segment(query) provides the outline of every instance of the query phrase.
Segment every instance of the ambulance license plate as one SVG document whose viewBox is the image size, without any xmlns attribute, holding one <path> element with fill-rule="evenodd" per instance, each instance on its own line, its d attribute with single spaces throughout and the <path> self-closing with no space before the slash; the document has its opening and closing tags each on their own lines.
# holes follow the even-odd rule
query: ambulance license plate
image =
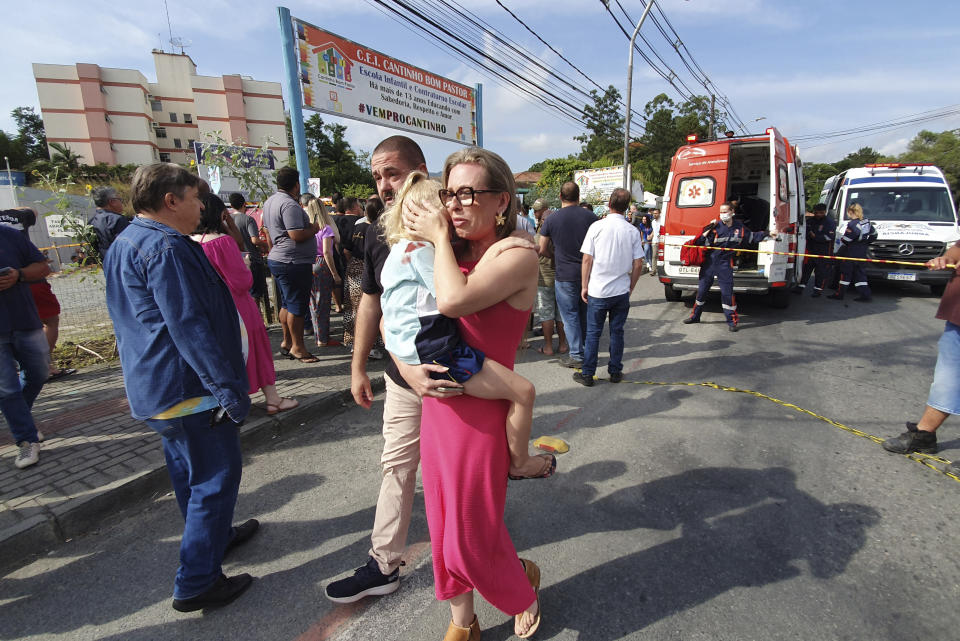
<svg viewBox="0 0 960 641">
<path fill-rule="evenodd" d="M 684 266 L 682 265 L 678 267 L 678 274 L 683 275 L 698 275 L 700 270 L 700 266 Z"/>
<path fill-rule="evenodd" d="M 887 275 L 887 280 L 907 281 L 911 281 L 915 282 L 917 279 L 917 275 L 915 272 L 903 273 L 894 273 L 892 272 Z"/>
</svg>

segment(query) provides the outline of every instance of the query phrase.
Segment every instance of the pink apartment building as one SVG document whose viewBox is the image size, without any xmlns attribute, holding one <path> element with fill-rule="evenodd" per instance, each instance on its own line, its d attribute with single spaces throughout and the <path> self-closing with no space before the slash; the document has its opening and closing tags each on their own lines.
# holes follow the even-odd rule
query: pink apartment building
<svg viewBox="0 0 960 641">
<path fill-rule="evenodd" d="M 250 145 L 261 146 L 270 141 L 279 165 L 287 163 L 288 151 L 280 83 L 259 81 L 241 75 L 197 76 L 196 65 L 188 55 L 153 50 L 157 82 L 152 84 L 139 70 L 108 68 L 85 62 L 72 65 L 32 64 L 48 142 L 65 144 L 87 164 L 147 164 L 159 161 L 169 161 L 188 164 L 193 155 L 193 141 L 206 141 L 204 134 L 219 130 L 223 138 L 232 142 L 241 140 Z"/>
</svg>

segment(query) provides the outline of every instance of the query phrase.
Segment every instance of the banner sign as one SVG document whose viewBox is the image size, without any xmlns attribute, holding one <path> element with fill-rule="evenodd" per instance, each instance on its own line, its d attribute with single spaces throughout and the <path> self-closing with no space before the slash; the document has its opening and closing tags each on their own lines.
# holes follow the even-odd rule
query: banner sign
<svg viewBox="0 0 960 641">
<path fill-rule="evenodd" d="M 574 180 L 580 188 L 581 200 L 599 200 L 606 204 L 614 189 L 623 187 L 623 165 L 609 167 L 574 171 Z M 630 179 L 631 193 L 636 200 L 643 201 L 644 195 L 642 183 Z"/>
<path fill-rule="evenodd" d="M 297 45 L 298 72 L 304 108 L 469 145 L 476 145 L 478 141 L 477 102 L 476 90 L 398 60 L 387 55 L 313 26 L 296 18 L 292 18 Z"/>
</svg>

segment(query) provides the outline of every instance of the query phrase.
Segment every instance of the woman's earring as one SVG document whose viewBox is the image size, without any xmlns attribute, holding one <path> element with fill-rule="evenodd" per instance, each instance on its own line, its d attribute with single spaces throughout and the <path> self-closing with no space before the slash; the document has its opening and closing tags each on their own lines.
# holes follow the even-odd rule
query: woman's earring
<svg viewBox="0 0 960 641">
<path fill-rule="evenodd" d="M 496 223 L 497 227 L 503 227 L 506 223 L 506 218 L 505 213 L 501 210 L 496 217 Z"/>
</svg>

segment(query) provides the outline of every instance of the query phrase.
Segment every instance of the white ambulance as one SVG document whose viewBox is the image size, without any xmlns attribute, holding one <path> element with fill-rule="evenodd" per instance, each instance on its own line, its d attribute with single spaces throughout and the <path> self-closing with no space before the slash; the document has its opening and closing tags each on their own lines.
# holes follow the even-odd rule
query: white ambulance
<svg viewBox="0 0 960 641">
<path fill-rule="evenodd" d="M 826 180 L 819 202 L 827 204 L 828 212 L 838 223 L 838 235 L 847 222 L 846 211 L 853 204 L 860 204 L 864 211 L 864 217 L 874 223 L 879 238 L 868 247 L 868 257 L 916 264 L 916 266 L 866 263 L 864 268 L 868 278 L 928 284 L 935 295 L 940 295 L 954 272 L 947 270 L 928 271 L 922 264 L 944 253 L 960 236 L 954 202 L 942 171 L 931 164 L 917 163 L 878 163 L 850 169 Z"/>
</svg>

